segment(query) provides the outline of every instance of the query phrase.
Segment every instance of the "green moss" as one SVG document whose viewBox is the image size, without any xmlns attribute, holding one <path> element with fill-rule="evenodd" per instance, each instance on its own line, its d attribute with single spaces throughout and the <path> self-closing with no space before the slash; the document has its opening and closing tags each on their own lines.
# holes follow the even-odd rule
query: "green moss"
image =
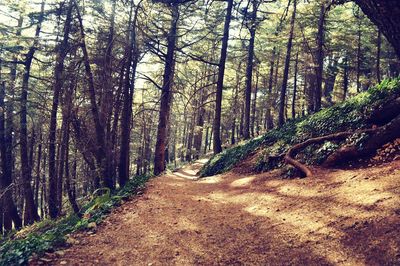
<svg viewBox="0 0 400 266">
<path fill-rule="evenodd" d="M 94 198 L 81 209 L 84 214 L 84 218 L 79 218 L 75 213 L 56 221 L 52 220 L 46 220 L 37 224 L 37 229 L 30 233 L 25 237 L 21 239 L 8 239 L 4 240 L 0 247 L 0 266 L 7 265 L 26 265 L 30 256 L 34 253 L 39 255 L 47 251 L 60 246 L 64 244 L 66 235 L 81 229 L 85 229 L 90 222 L 94 222 L 99 223 L 105 218 L 112 208 L 119 205 L 123 199 L 127 198 L 143 187 L 146 182 L 151 176 L 146 175 L 138 176 L 131 180 L 121 189 L 111 192 L 107 190 Z"/>
<path fill-rule="evenodd" d="M 336 132 L 352 130 L 371 126 L 368 121 L 369 117 L 373 110 L 391 101 L 400 96 L 400 78 L 397 79 L 385 80 L 374 87 L 344 102 L 322 110 L 312 115 L 294 120 L 290 120 L 281 127 L 269 131 L 264 135 L 258 138 L 241 143 L 237 146 L 226 150 L 210 159 L 203 167 L 199 173 L 203 177 L 222 173 L 231 169 L 239 162 L 247 157 L 257 149 L 263 150 L 254 167 L 255 171 L 264 171 L 273 169 L 282 166 L 281 161 L 273 157 L 287 151 L 291 145 L 304 141 L 309 138 L 331 134 Z M 303 152 L 308 163 L 320 163 L 339 146 L 336 143 L 329 146 L 324 145 L 311 146 Z M 353 143 L 362 143 L 367 135 L 350 137 L 347 141 Z"/>
</svg>

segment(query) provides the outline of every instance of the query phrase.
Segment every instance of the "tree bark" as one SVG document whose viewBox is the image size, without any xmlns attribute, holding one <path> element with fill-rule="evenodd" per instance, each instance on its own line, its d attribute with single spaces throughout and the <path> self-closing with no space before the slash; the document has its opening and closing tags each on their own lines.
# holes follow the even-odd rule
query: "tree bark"
<svg viewBox="0 0 400 266">
<path fill-rule="evenodd" d="M 240 83 L 240 74 L 241 66 L 241 62 L 240 60 L 236 74 L 236 85 L 234 90 L 232 110 L 233 112 L 233 118 L 231 130 L 231 144 L 234 145 L 236 141 L 235 139 L 236 123 L 237 117 L 236 119 L 237 113 L 233 110 L 237 110 L 238 106 L 238 102 Z"/>
<path fill-rule="evenodd" d="M 135 10 L 134 17 L 132 22 L 129 27 L 130 37 L 128 38 L 128 43 L 126 48 L 128 57 L 126 64 L 124 85 L 123 88 L 123 109 L 121 119 L 121 133 L 120 140 L 121 138 L 119 169 L 118 175 L 119 179 L 119 186 L 124 186 L 129 179 L 130 167 L 130 142 L 131 126 L 132 110 L 136 69 L 139 58 L 139 50 L 137 46 L 136 35 L 136 30 L 137 18 L 140 6 L 140 2 Z M 133 1 L 132 3 L 132 9 L 133 7 Z"/>
<path fill-rule="evenodd" d="M 292 117 L 293 119 L 296 118 L 296 102 L 297 86 L 297 82 L 298 64 L 298 58 L 299 54 L 297 51 L 296 56 L 295 63 L 294 80 L 293 90 L 292 105 L 291 111 L 292 113 Z"/>
<path fill-rule="evenodd" d="M 295 19 L 296 15 L 297 0 L 293 0 L 293 10 L 290 25 L 290 31 L 287 46 L 287 51 L 285 60 L 285 64 L 283 76 L 282 85 L 280 95 L 279 116 L 279 121 L 278 119 L 279 127 L 283 125 L 285 121 L 285 117 L 284 116 L 286 108 L 286 96 L 287 86 L 289 74 L 290 62 L 292 45 L 294 32 Z"/>
<path fill-rule="evenodd" d="M 6 144 L 9 140 L 7 134 L 5 111 L 6 109 L 4 98 L 5 100 L 5 82 L 1 80 L 0 76 L 0 150 L 1 166 L 2 174 L 0 177 L 0 190 L 2 195 L 0 198 L 0 202 L 2 206 L 2 209 L 0 213 L 0 218 L 2 222 L 2 230 L 4 228 L 4 232 L 12 231 L 12 221 L 16 229 L 19 229 L 22 225 L 22 221 L 20 217 L 12 196 L 12 168 L 10 168 L 9 155 L 8 150 L 6 150 L 10 147 Z M 10 116 L 9 112 L 6 116 Z M 0 64 L 1 67 L 1 61 Z M 0 73 L 1 76 L 1 70 Z"/>
<path fill-rule="evenodd" d="M 29 81 L 32 62 L 38 45 L 38 40 L 41 29 L 43 18 L 44 20 L 44 1 L 42 1 L 41 7 L 41 11 L 35 31 L 35 35 L 33 43 L 25 57 L 24 66 L 24 70 L 22 84 L 20 104 L 21 104 L 20 115 L 20 150 L 21 176 L 23 183 L 23 187 L 25 203 L 24 220 L 24 225 L 30 224 L 40 219 L 38 215 L 37 208 L 34 201 L 34 196 L 31 184 L 32 178 L 31 166 L 29 162 L 28 136 L 27 117 L 27 105 L 29 86 Z"/>
<path fill-rule="evenodd" d="M 173 82 L 175 63 L 174 59 L 177 37 L 177 28 L 179 17 L 179 8 L 178 4 L 173 4 L 171 7 L 171 11 L 172 15 L 170 25 L 169 33 L 167 39 L 167 52 L 165 60 L 165 65 L 163 77 L 163 83 L 161 93 L 161 97 L 159 115 L 159 121 L 157 131 L 157 137 L 154 158 L 154 174 L 157 175 L 161 174 L 166 168 L 165 155 L 167 144 L 167 130 L 169 122 L 170 110 L 171 94 L 171 90 Z"/>
<path fill-rule="evenodd" d="M 75 77 L 70 81 L 70 85 L 68 90 L 65 94 L 65 98 L 62 112 L 63 116 L 62 127 L 64 129 L 62 133 L 63 134 L 61 146 L 61 151 L 62 157 L 64 162 L 60 162 L 60 172 L 59 176 L 62 176 L 63 173 L 65 173 L 65 188 L 67 192 L 69 202 L 75 214 L 79 214 L 80 209 L 76 201 L 73 184 L 72 186 L 71 181 L 69 162 L 69 156 L 70 144 L 69 146 L 70 138 L 70 126 L 71 118 L 72 100 L 73 94 L 75 87 Z"/>
<path fill-rule="evenodd" d="M 322 89 L 323 73 L 323 67 L 324 53 L 323 49 L 324 45 L 325 25 L 325 21 L 326 5 L 324 0 L 322 4 L 321 4 L 318 24 L 317 41 L 317 52 L 316 59 L 317 57 L 316 77 L 315 100 L 314 112 L 318 112 L 321 108 Z"/>
<path fill-rule="evenodd" d="M 377 49 L 376 66 L 376 74 L 378 83 L 382 82 L 381 81 L 381 74 L 380 67 L 381 53 L 382 35 L 380 30 L 378 30 L 377 45 Z"/>
<path fill-rule="evenodd" d="M 274 125 L 272 116 L 271 112 L 272 106 L 272 101 L 273 97 L 272 96 L 272 92 L 274 84 L 274 66 L 276 54 L 276 47 L 274 47 L 272 53 L 270 63 L 270 70 L 269 75 L 268 88 L 267 105 L 265 115 L 266 113 L 266 129 L 269 130 L 273 129 Z"/>
<path fill-rule="evenodd" d="M 360 92 L 361 86 L 360 78 L 361 74 L 361 39 L 362 35 L 361 26 L 361 18 L 362 17 L 358 16 L 358 21 L 357 40 L 357 59 L 356 74 L 356 78 L 357 92 Z"/>
<path fill-rule="evenodd" d="M 56 157 L 56 142 L 57 120 L 57 114 L 59 103 L 60 94 L 64 83 L 64 62 L 68 52 L 69 41 L 68 41 L 71 28 L 72 12 L 74 4 L 73 5 L 74 0 L 70 0 L 68 6 L 63 33 L 63 38 L 57 49 L 56 61 L 55 66 L 54 75 L 53 96 L 49 129 L 49 152 L 48 157 L 49 179 L 48 202 L 49 212 L 50 218 L 56 218 L 59 214 L 59 210 L 57 204 L 57 186 Z"/>
<path fill-rule="evenodd" d="M 246 77 L 246 85 L 244 99 L 245 99 L 244 114 L 244 122 L 243 135 L 244 139 L 250 139 L 250 125 L 251 99 L 253 68 L 255 39 L 257 26 L 257 10 L 259 5 L 258 1 L 252 1 L 253 5 L 251 14 L 250 23 L 248 27 L 250 35 L 248 50 L 247 56 Z"/>
<path fill-rule="evenodd" d="M 256 82 L 254 90 L 254 96 L 252 104 L 252 108 L 251 125 L 251 134 L 253 138 L 255 135 L 256 118 L 257 102 L 258 85 L 259 79 L 259 74 L 260 73 L 256 72 Z M 258 128 L 257 131 L 258 133 Z"/>
<path fill-rule="evenodd" d="M 213 148 L 214 154 L 218 154 L 222 151 L 221 136 L 221 117 L 222 101 L 223 87 L 225 68 L 225 64 L 227 56 L 227 52 L 229 36 L 230 25 L 232 14 L 233 4 L 233 0 L 227 0 L 227 8 L 225 18 L 224 27 L 224 31 L 222 39 L 222 43 L 220 55 L 220 59 L 218 67 L 218 75 L 216 91 L 216 100 L 214 117 L 213 128 L 213 136 L 214 134 L 213 143 Z"/>
<path fill-rule="evenodd" d="M 77 16 L 79 23 L 81 42 L 81 48 L 83 55 L 86 76 L 88 80 L 88 94 L 90 102 L 91 113 L 92 113 L 95 130 L 97 151 L 96 152 L 96 159 L 98 171 L 97 175 L 99 176 L 101 181 L 104 186 L 113 189 L 113 181 L 111 176 L 108 176 L 109 171 L 108 167 L 110 162 L 107 162 L 106 147 L 106 143 L 104 125 L 101 120 L 100 115 L 99 109 L 97 104 L 96 91 L 94 83 L 93 73 L 91 67 L 88 53 L 85 38 L 85 33 L 83 25 L 82 17 L 79 8 L 76 4 Z"/>
<path fill-rule="evenodd" d="M 332 96 L 334 89 L 336 78 L 338 73 L 338 69 L 337 65 L 338 63 L 338 59 L 334 56 L 330 56 L 328 62 L 327 70 L 326 71 L 326 75 L 327 77 L 325 81 L 325 87 L 324 94 L 327 105 L 330 106 L 333 104 Z"/>
<path fill-rule="evenodd" d="M 383 1 L 369 0 L 354 0 L 361 8 L 362 10 L 369 18 L 380 30 L 382 33 L 392 45 L 397 55 L 398 59 L 400 59 L 400 28 L 397 26 L 400 25 L 400 8 L 398 0 L 387 0 Z"/>
<path fill-rule="evenodd" d="M 114 172 L 115 166 L 114 162 L 115 152 L 115 145 L 112 145 L 111 141 L 112 137 L 111 125 L 112 123 L 112 115 L 114 99 L 113 94 L 113 59 L 112 54 L 114 45 L 115 33 L 115 24 L 116 4 L 116 0 L 111 0 L 111 10 L 110 23 L 103 61 L 104 62 L 102 71 L 103 87 L 103 92 L 100 96 L 100 107 L 100 116 L 101 122 L 105 127 L 105 154 L 106 160 L 105 166 L 106 172 L 105 174 L 111 178 L 113 183 L 112 187 L 114 187 Z"/>
<path fill-rule="evenodd" d="M 344 69 L 343 84 L 343 94 L 342 101 L 345 101 L 347 96 L 349 83 L 349 73 L 348 58 L 346 54 L 344 65 Z"/>
</svg>

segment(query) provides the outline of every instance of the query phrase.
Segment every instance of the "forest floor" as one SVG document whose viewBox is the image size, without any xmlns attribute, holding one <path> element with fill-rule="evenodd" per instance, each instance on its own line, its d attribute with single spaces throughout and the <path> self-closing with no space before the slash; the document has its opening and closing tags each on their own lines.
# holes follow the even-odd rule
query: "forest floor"
<svg viewBox="0 0 400 266">
<path fill-rule="evenodd" d="M 368 168 L 319 170 L 315 177 L 302 179 L 281 179 L 279 171 L 257 174 L 249 173 L 238 168 L 224 174 L 198 179 L 196 173 L 204 161 L 199 161 L 180 170 L 150 180 L 145 191 L 114 210 L 104 222 L 91 231 L 77 233 L 71 236 L 69 242 L 74 244 L 65 250 L 47 254 L 33 264 L 74 265 L 283 265 L 400 265 L 400 159 L 392 162 Z"/>
</svg>

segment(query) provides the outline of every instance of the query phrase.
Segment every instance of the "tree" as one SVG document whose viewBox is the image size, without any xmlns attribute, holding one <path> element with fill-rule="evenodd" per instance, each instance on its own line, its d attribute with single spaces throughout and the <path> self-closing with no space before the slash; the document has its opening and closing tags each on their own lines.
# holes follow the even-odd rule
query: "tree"
<svg viewBox="0 0 400 266">
<path fill-rule="evenodd" d="M 379 5 L 376 4 L 376 0 L 354 0 L 361 8 L 364 13 L 373 21 L 391 44 L 396 52 L 398 58 L 400 58 L 400 30 L 398 26 L 396 26 L 400 24 L 400 10 L 398 5 L 398 1 L 394 0 L 390 0 L 379 3 Z"/>
<path fill-rule="evenodd" d="M 245 20 L 249 20 L 246 22 L 246 27 L 248 28 L 250 36 L 248 47 L 247 59 L 246 74 L 246 83 L 245 96 L 244 119 L 244 128 L 243 135 L 244 139 L 250 139 L 250 116 L 251 102 L 252 80 L 253 67 L 254 53 L 254 46 L 256 34 L 256 30 L 259 23 L 257 19 L 257 14 L 261 1 L 255 0 L 251 0 L 252 8 L 251 13 L 248 9 L 248 6 L 245 10 Z"/>
<path fill-rule="evenodd" d="M 290 23 L 290 31 L 288 39 L 286 57 L 285 62 L 285 66 L 283 76 L 282 85 L 280 95 L 279 115 L 279 119 L 278 122 L 280 126 L 282 126 L 284 122 L 285 119 L 284 114 L 286 107 L 286 93 L 289 74 L 289 72 L 291 53 L 292 46 L 294 31 L 294 27 L 296 14 L 297 0 L 293 0 L 293 8 L 292 15 Z"/>
<path fill-rule="evenodd" d="M 166 169 L 166 165 L 165 161 L 166 157 L 167 135 L 167 131 L 169 120 L 170 112 L 171 90 L 173 82 L 175 63 L 174 59 L 177 36 L 177 29 L 179 18 L 179 2 L 170 2 L 168 4 L 171 14 L 170 27 L 167 39 L 167 51 L 165 59 L 165 65 L 163 77 L 163 83 L 161 91 L 161 97 L 159 113 L 159 121 L 157 131 L 157 139 L 154 158 L 154 174 L 157 175 L 161 173 Z"/>
<path fill-rule="evenodd" d="M 60 94 L 64 83 L 64 79 L 63 75 L 64 71 L 64 62 L 68 52 L 69 41 L 69 36 L 71 28 L 72 17 L 72 13 L 74 5 L 74 0 L 70 0 L 68 3 L 63 32 L 63 38 L 57 49 L 56 62 L 54 70 L 54 75 L 53 96 L 49 132 L 49 180 L 49 193 L 48 198 L 49 214 L 51 218 L 56 218 L 59 214 L 59 210 L 57 202 L 58 195 L 57 188 L 58 179 L 56 169 L 56 141 L 57 119 L 57 113 L 59 105 Z"/>
<path fill-rule="evenodd" d="M 214 154 L 219 154 L 222 150 L 220 131 L 221 129 L 221 110 L 223 87 L 224 81 L 225 65 L 227 54 L 229 35 L 230 24 L 232 15 L 233 0 L 227 0 L 227 8 L 225 18 L 223 35 L 222 39 L 222 43 L 219 62 L 218 67 L 218 72 L 216 94 L 216 100 L 214 117 L 213 132 L 214 137 L 213 140 L 213 148 Z"/>
<path fill-rule="evenodd" d="M 0 62 L 0 149 L 1 169 L 2 175 L 0 175 L 0 187 L 1 191 L 0 202 L 1 207 L 0 218 L 1 222 L 0 233 L 4 232 L 3 231 L 3 225 L 5 233 L 12 230 L 12 222 L 14 222 L 15 229 L 19 229 L 22 225 L 22 221 L 20 217 L 16 206 L 12 197 L 12 176 L 13 175 L 9 174 L 12 170 L 8 161 L 7 142 L 9 141 L 8 139 L 6 125 L 7 127 L 5 113 L 6 115 L 5 96 L 5 81 L 2 81 L 1 76 L 1 60 Z"/>
<path fill-rule="evenodd" d="M 326 10 L 326 4 L 324 0 L 321 4 L 320 9 L 318 24 L 317 40 L 317 44 L 316 59 L 317 63 L 316 70 L 316 79 L 315 98 L 315 102 L 314 111 L 319 111 L 321 108 L 322 86 L 323 79 L 323 75 L 324 47 L 325 24 Z"/>
<path fill-rule="evenodd" d="M 125 63 L 125 69 L 123 91 L 123 110 L 121 120 L 121 137 L 120 135 L 121 143 L 120 151 L 119 174 L 119 185 L 123 187 L 129 178 L 129 169 L 130 139 L 131 127 L 130 123 L 132 115 L 132 109 L 136 69 L 139 59 L 140 53 L 136 39 L 137 31 L 137 18 L 141 3 L 140 1 L 135 9 L 133 20 L 129 19 L 128 33 L 130 33 L 130 37 L 127 38 L 127 44 L 126 49 L 127 59 Z M 131 3 L 131 10 L 133 7 L 133 0 Z"/>
<path fill-rule="evenodd" d="M 41 7 L 41 12 L 37 24 L 35 32 L 34 41 L 27 54 L 26 55 L 24 63 L 24 71 L 23 75 L 21 95 L 20 126 L 20 147 L 21 171 L 22 179 L 24 183 L 23 187 L 25 200 L 24 224 L 30 224 L 40 219 L 39 218 L 36 205 L 35 206 L 33 191 L 31 185 L 32 178 L 31 173 L 31 165 L 29 164 L 28 151 L 28 139 L 27 116 L 27 105 L 29 85 L 29 81 L 32 63 L 37 47 L 42 24 L 44 17 L 44 0 L 42 0 Z"/>
</svg>

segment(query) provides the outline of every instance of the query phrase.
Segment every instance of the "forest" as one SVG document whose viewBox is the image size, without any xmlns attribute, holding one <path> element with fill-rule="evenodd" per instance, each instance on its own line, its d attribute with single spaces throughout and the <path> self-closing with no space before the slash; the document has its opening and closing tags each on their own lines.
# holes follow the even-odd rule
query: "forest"
<svg viewBox="0 0 400 266">
<path fill-rule="evenodd" d="M 396 0 L 224 0 L 0 0 L 0 236 L 0 265 L 29 264 L 38 265 L 99 263 L 96 258 L 82 254 L 83 261 L 78 261 L 77 249 L 64 259 L 64 251 L 47 259 L 32 258 L 31 254 L 41 254 L 66 241 L 73 248 L 77 238 L 70 235 L 85 230 L 95 234 L 100 221 L 110 219 L 108 231 L 114 233 L 119 222 L 111 226 L 115 208 L 125 215 L 142 212 L 139 218 L 133 218 L 128 231 L 143 231 L 148 238 L 146 224 L 152 220 L 153 202 L 142 208 L 124 203 L 136 197 L 151 197 L 153 188 L 165 196 L 159 200 L 177 206 L 190 200 L 176 196 L 194 192 L 192 197 L 204 202 L 201 193 L 219 193 L 229 189 L 228 180 L 234 184 L 262 174 L 249 184 L 260 201 L 266 200 L 269 190 L 259 192 L 266 174 L 286 186 L 303 186 L 303 180 L 310 182 L 299 195 L 311 193 L 311 184 L 322 190 L 323 184 L 314 182 L 334 182 L 334 173 L 360 176 L 360 186 L 348 193 L 360 193 L 360 202 L 375 193 L 360 189 L 368 172 L 381 176 L 371 191 L 383 190 L 373 206 L 388 199 L 385 211 L 395 207 L 399 191 L 400 125 L 400 4 Z M 118 262 L 102 254 L 105 265 L 132 263 L 139 265 L 151 260 L 161 265 L 221 265 L 350 264 L 400 264 L 400 239 L 395 236 L 389 252 L 373 257 L 363 258 L 351 255 L 340 261 L 340 255 L 325 256 L 314 250 L 312 254 L 301 247 L 295 260 L 289 246 L 284 246 L 279 254 L 248 258 L 232 247 L 219 248 L 220 257 L 202 257 L 201 252 L 189 256 L 183 250 L 177 253 L 181 260 L 164 257 L 139 257 L 152 253 L 150 248 Z M 386 230 L 400 230 L 400 209 L 396 208 L 394 215 L 376 211 L 376 217 L 387 220 Z M 197 219 L 212 205 L 194 207 L 193 219 Z M 254 238 L 226 231 L 227 235 L 245 243 Z M 267 198 L 277 211 L 281 210 L 275 198 Z M 382 244 L 393 236 L 389 233 L 376 241 Z M 172 213 L 162 212 L 166 223 L 177 224 L 167 217 Z M 217 185 L 210 185 L 221 175 L 228 175 Z M 333 195 L 328 195 L 320 201 L 333 208 L 328 199 Z M 186 183 L 179 183 L 173 183 L 174 178 L 183 178 Z M 351 246 L 357 246 L 356 239 L 347 239 Z M 294 219 L 295 210 L 283 221 Z M 247 202 L 235 198 L 230 204 Z M 362 216 L 358 208 L 352 217 Z M 150 179 L 149 191 L 143 185 Z M 206 183 L 205 188 L 192 180 Z M 207 227 L 218 226 L 210 221 Z M 259 242 L 259 246 L 274 245 Z M 360 242 L 367 244 L 365 235 Z"/>
</svg>

